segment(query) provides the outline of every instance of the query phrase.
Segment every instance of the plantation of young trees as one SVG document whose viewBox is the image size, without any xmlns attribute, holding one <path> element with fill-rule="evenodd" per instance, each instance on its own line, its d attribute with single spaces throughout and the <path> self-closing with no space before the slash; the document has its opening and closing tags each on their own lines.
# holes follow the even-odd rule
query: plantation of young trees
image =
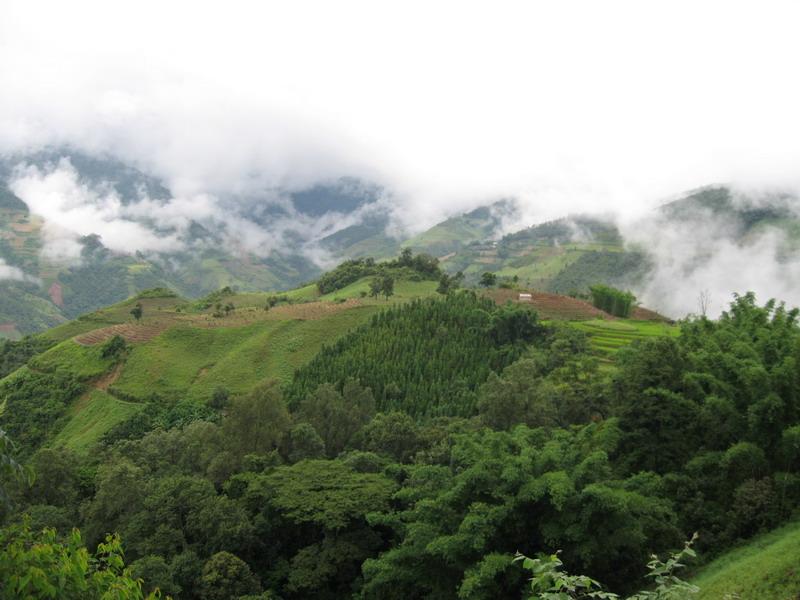
<svg viewBox="0 0 800 600">
<path fill-rule="evenodd" d="M 490 300 L 478 298 L 474 293 L 461 293 L 438 299 L 419 300 L 379 313 L 369 323 L 322 350 L 312 362 L 298 371 L 287 392 L 290 401 L 294 406 L 321 384 L 330 382 L 340 387 L 347 378 L 355 378 L 373 391 L 379 411 L 401 410 L 413 416 L 469 416 L 474 412 L 478 388 L 492 372 L 499 372 L 520 357 L 526 345 L 535 339 L 542 329 L 537 323 L 535 313 L 524 308 L 498 307 Z"/>
</svg>

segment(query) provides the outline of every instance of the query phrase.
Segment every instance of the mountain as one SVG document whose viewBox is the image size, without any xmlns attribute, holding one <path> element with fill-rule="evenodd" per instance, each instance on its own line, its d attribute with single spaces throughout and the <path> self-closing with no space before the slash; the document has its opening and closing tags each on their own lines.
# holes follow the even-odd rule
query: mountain
<svg viewBox="0 0 800 600">
<path fill-rule="evenodd" d="M 98 158 L 67 149 L 6 158 L 0 162 L 0 262 L 0 287 L 4 292 L 0 301 L 0 336 L 12 338 L 31 333 L 125 298 L 145 288 L 166 287 L 193 299 L 225 286 L 246 290 L 285 290 L 317 276 L 322 270 L 313 257 L 318 242 L 333 255 L 357 255 L 350 247 L 386 228 L 382 221 L 372 228 L 370 218 L 333 238 L 342 218 L 358 221 L 355 214 L 376 203 L 381 189 L 349 177 L 300 191 L 264 190 L 263 194 L 244 197 L 223 196 L 219 200 L 220 214 L 191 219 L 183 228 L 151 216 L 151 211 L 168 210 L 173 195 L 162 181 L 110 157 Z M 40 178 L 59 170 L 75 177 L 73 193 L 86 192 L 85 205 L 96 209 L 102 219 L 125 227 L 136 226 L 138 232 L 157 241 L 174 240 L 169 249 L 116 248 L 114 238 L 103 239 L 100 230 L 79 236 L 53 230 L 54 223 L 36 214 L 10 189 L 22 166 Z M 279 240 L 274 248 L 247 247 L 232 229 L 238 227 L 259 232 L 262 237 Z M 327 219 L 329 224 L 320 228 L 313 225 Z M 66 245 L 72 254 L 63 256 Z M 14 278 L 5 272 L 13 268 Z M 109 226 L 107 236 L 116 231 Z"/>
<path fill-rule="evenodd" d="M 590 285 L 604 283 L 638 292 L 647 288 L 663 255 L 671 253 L 674 239 L 686 239 L 681 252 L 689 257 L 681 272 L 690 273 L 708 261 L 716 242 L 724 239 L 742 247 L 760 240 L 764 233 L 780 232 L 782 260 L 790 260 L 800 248 L 800 223 L 792 209 L 793 197 L 783 193 L 742 195 L 725 186 L 712 186 L 687 193 L 651 212 L 636 229 L 653 235 L 625 238 L 612 219 L 589 215 L 573 215 L 502 234 L 519 223 L 517 202 L 509 198 L 450 218 L 406 239 L 391 236 L 392 212 L 379 185 L 348 177 L 298 190 L 260 189 L 187 200 L 175 197 L 165 182 L 115 158 L 92 156 L 67 148 L 0 159 L 0 338 L 18 338 L 124 299 L 146 288 L 165 287 L 187 298 L 197 298 L 227 286 L 243 291 L 281 291 L 316 278 L 327 266 L 346 259 L 369 257 L 385 261 L 405 247 L 437 256 L 447 273 L 463 272 L 467 284 L 476 285 L 484 271 L 543 291 L 575 295 L 586 294 Z M 72 223 L 73 233 L 57 227 L 61 219 Z M 29 196 L 30 206 L 14 192 Z M 695 232 L 698 223 L 703 223 L 703 232 Z M 674 232 L 670 238 L 656 232 Z"/>
</svg>

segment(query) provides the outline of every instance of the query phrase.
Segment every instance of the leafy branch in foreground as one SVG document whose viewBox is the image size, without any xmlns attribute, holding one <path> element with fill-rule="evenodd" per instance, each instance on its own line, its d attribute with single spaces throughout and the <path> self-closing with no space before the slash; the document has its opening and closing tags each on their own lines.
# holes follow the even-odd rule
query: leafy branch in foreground
<svg viewBox="0 0 800 600">
<path fill-rule="evenodd" d="M 619 600 L 621 596 L 602 590 L 602 585 L 597 581 L 585 575 L 572 575 L 560 569 L 563 565 L 558 553 L 533 559 L 518 553 L 514 561 L 521 561 L 524 568 L 532 572 L 533 576 L 530 581 L 532 594 L 527 600 L 579 600 L 592 599 Z M 696 553 L 691 547 L 697 539 L 696 532 L 681 551 L 673 554 L 665 561 L 660 560 L 656 555 L 652 555 L 652 559 L 647 565 L 649 572 L 647 577 L 652 578 L 655 585 L 654 589 L 638 592 L 625 600 L 682 600 L 698 593 L 699 588 L 677 577 L 674 573 L 685 566 L 683 559 L 696 557 Z"/>
<path fill-rule="evenodd" d="M 31 469 L 18 463 L 13 457 L 16 447 L 14 443 L 2 428 L 0 428 L 0 503 L 8 505 L 9 499 L 4 487 L 3 482 L 9 480 L 14 480 L 26 485 L 31 485 L 34 479 L 34 475 Z M 6 406 L 5 400 L 0 406 L 0 416 L 2 416 Z"/>
</svg>

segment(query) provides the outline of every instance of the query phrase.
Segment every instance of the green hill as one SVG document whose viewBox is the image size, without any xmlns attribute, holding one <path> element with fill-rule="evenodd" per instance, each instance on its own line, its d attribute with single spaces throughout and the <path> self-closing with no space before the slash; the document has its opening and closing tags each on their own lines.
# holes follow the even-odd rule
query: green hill
<svg viewBox="0 0 800 600">
<path fill-rule="evenodd" d="M 198 301 L 190 301 L 165 288 L 153 289 L 55 327 L 37 336 L 33 345 L 21 346 L 17 366 L 29 362 L 21 379 L 15 374 L 0 380 L 0 393 L 26 404 L 26 390 L 48 390 L 66 380 L 70 384 L 55 396 L 41 416 L 41 427 L 33 430 L 32 443 L 50 442 L 86 452 L 110 430 L 145 410 L 160 410 L 205 410 L 217 390 L 233 396 L 247 393 L 263 381 L 276 380 L 288 386 L 297 372 L 317 359 L 319 351 L 364 328 L 375 315 L 410 302 L 431 298 L 459 314 L 465 310 L 453 296 L 449 301 L 436 293 L 437 281 L 420 277 L 435 277 L 435 265 L 423 258 L 405 258 L 411 266 L 379 267 L 397 275 L 392 297 L 369 297 L 371 274 L 347 283 L 347 262 L 328 278 L 334 290 L 322 295 L 314 283 L 278 295 L 265 292 L 235 292 L 226 287 Z M 396 373 L 387 379 L 370 372 L 369 362 L 359 361 L 359 368 L 349 371 L 369 383 L 386 406 L 395 406 L 387 387 L 414 390 L 415 404 L 406 407 L 411 414 L 470 414 L 474 409 L 476 388 L 485 379 L 490 362 L 500 369 L 520 352 L 499 346 L 470 368 L 467 361 L 474 358 L 471 344 L 490 349 L 475 337 L 475 332 L 434 312 L 420 322 L 399 328 L 409 334 L 408 360 L 415 361 L 420 337 L 434 343 L 444 328 L 450 331 L 446 346 L 461 348 L 466 355 L 452 358 L 461 370 L 451 378 L 435 360 L 438 351 L 432 345 L 428 370 L 419 370 L 416 378 L 401 383 Z M 514 290 L 488 292 L 499 306 L 511 301 L 521 308 L 538 310 L 549 320 L 575 319 L 574 325 L 589 334 L 594 351 L 608 364 L 613 364 L 614 350 L 646 336 L 670 334 L 675 328 L 638 321 L 602 321 L 602 312 L 577 299 L 553 295 L 535 295 L 532 303 L 519 303 Z M 126 352 L 115 358 L 103 358 L 103 347 L 116 335 L 127 342 Z M 8 428 L 13 434 L 29 428 L 29 416 L 16 412 L 11 402 Z M 382 332 L 381 325 L 366 330 L 367 346 L 380 339 L 399 338 L 397 333 Z M 323 380 L 316 375 L 305 375 L 295 394 L 297 400 Z M 138 304 L 144 312 L 141 321 L 135 321 L 130 311 Z M 493 303 L 474 307 L 478 312 L 495 311 Z M 454 377 L 463 383 L 462 387 L 451 389 Z M 13 358 L 16 346 L 8 346 L 6 355 Z M 404 368 L 396 355 L 394 364 L 405 374 Z M 373 356 L 376 365 L 387 357 Z M 456 334 L 465 338 L 454 346 Z M 334 365 L 347 360 L 348 351 Z M 430 378 L 437 372 L 445 379 Z M 432 332 L 419 333 L 429 325 Z M 443 407 L 427 409 L 439 402 Z"/>
</svg>

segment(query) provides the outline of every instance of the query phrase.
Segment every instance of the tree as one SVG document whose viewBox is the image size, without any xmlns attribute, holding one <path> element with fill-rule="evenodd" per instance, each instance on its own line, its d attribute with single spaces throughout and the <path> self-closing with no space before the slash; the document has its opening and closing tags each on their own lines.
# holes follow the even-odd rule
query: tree
<svg viewBox="0 0 800 600">
<path fill-rule="evenodd" d="M 370 281 L 369 286 L 369 293 L 370 297 L 377 298 L 381 294 L 382 290 L 382 280 L 378 278 L 375 278 Z"/>
<path fill-rule="evenodd" d="M 701 317 L 706 317 L 710 304 L 711 299 L 709 289 L 704 289 L 699 292 L 698 299 L 698 305 Z"/>
<path fill-rule="evenodd" d="M 413 253 L 411 249 L 407 247 L 402 249 L 397 262 L 399 266 L 409 267 L 413 265 Z"/>
<path fill-rule="evenodd" d="M 394 285 L 395 281 L 393 277 L 387 275 L 382 278 L 381 283 L 381 292 L 385 297 L 388 302 L 388 298 L 394 294 Z"/>
<path fill-rule="evenodd" d="M 293 427 L 290 433 L 290 440 L 289 461 L 293 463 L 301 460 L 321 458 L 325 456 L 325 443 L 311 424 L 306 422 L 302 422 Z"/>
<path fill-rule="evenodd" d="M 141 303 L 137 302 L 135 306 L 131 309 L 130 313 L 135 319 L 138 323 L 140 321 L 143 315 L 143 308 Z"/>
<path fill-rule="evenodd" d="M 352 437 L 374 414 L 375 404 L 371 391 L 359 385 L 355 380 L 349 379 L 344 383 L 341 394 L 333 384 L 322 384 L 302 401 L 299 412 L 299 417 L 311 424 L 321 439 L 328 456 L 334 457 L 344 450 Z"/>
<path fill-rule="evenodd" d="M 233 554 L 224 551 L 215 554 L 204 564 L 200 581 L 200 597 L 204 600 L 226 600 L 249 594 L 258 594 L 261 590 L 261 586 L 246 563 Z"/>
<path fill-rule="evenodd" d="M 209 406 L 215 409 L 220 410 L 225 409 L 228 405 L 230 397 L 228 390 L 222 387 L 215 388 L 209 401 Z"/>
<path fill-rule="evenodd" d="M 497 281 L 497 275 L 493 273 L 489 272 L 484 272 L 481 277 L 479 282 L 482 287 L 488 288 L 496 285 Z"/>
<path fill-rule="evenodd" d="M 181 587 L 175 583 L 170 567 L 162 556 L 152 555 L 148 555 L 133 562 L 130 566 L 131 575 L 137 579 L 142 580 L 142 585 L 145 590 L 153 592 L 157 589 L 163 594 L 171 596 L 176 596 L 182 592 Z"/>
<path fill-rule="evenodd" d="M 438 294 L 447 295 L 451 290 L 451 280 L 450 276 L 444 273 L 440 277 L 438 286 L 436 290 Z"/>
<path fill-rule="evenodd" d="M 390 456 L 399 462 L 408 462 L 419 447 L 419 441 L 416 423 L 409 415 L 396 411 L 388 413 L 382 413 L 375 416 L 364 428 L 361 434 L 364 449 L 377 453 Z"/>
<path fill-rule="evenodd" d="M 439 294 L 445 295 L 459 288 L 464 278 L 463 272 L 458 271 L 455 275 L 451 276 L 445 273 L 442 274 L 439 279 L 439 284 L 436 290 Z"/>
<path fill-rule="evenodd" d="M 635 296 L 629 292 L 625 292 L 607 285 L 598 284 L 590 287 L 592 298 L 592 302 L 594 306 L 610 314 L 620 317 L 628 317 L 636 300 Z"/>
<path fill-rule="evenodd" d="M 222 425 L 228 445 L 241 456 L 248 454 L 266 454 L 279 447 L 292 422 L 283 398 L 278 381 L 273 380 L 260 385 L 248 394 L 238 397 L 232 401 L 226 418 Z"/>
<path fill-rule="evenodd" d="M 101 357 L 104 358 L 118 359 L 127 351 L 127 344 L 124 338 L 119 335 L 115 335 L 104 343 L 101 352 Z"/>
</svg>

